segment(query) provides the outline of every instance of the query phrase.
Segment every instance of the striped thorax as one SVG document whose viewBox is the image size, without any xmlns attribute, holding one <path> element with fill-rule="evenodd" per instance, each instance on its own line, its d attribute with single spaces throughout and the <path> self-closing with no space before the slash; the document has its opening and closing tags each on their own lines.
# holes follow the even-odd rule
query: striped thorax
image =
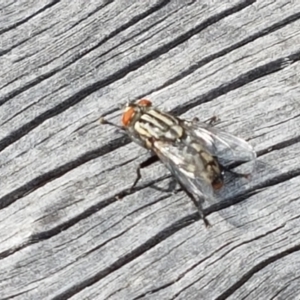
<svg viewBox="0 0 300 300">
<path fill-rule="evenodd" d="M 182 138 L 184 134 L 184 130 L 180 124 L 180 120 L 173 116 L 160 111 L 152 107 L 152 103 L 148 99 L 143 99 L 133 103 L 129 104 L 125 109 L 123 114 L 122 121 L 123 125 L 133 137 L 134 141 L 137 138 L 141 140 L 144 147 L 151 148 L 151 141 L 158 140 L 164 140 L 173 141 L 173 142 Z"/>
</svg>

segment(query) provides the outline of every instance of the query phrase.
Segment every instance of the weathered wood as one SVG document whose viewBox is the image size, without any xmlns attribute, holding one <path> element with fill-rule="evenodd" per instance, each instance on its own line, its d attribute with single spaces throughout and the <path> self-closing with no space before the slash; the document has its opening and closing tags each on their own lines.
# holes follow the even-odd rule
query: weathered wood
<svg viewBox="0 0 300 300">
<path fill-rule="evenodd" d="M 285 0 L 271 1 L 174 1 L 44 1 L 13 1 L 0 4 L 1 56 L 0 105 L 0 299 L 272 299 L 300 299 L 299 260 L 300 240 L 299 225 L 300 199 L 300 132 L 300 3 Z M 222 120 L 217 126 L 248 140 L 259 154 L 252 179 L 230 181 L 220 194 L 216 203 L 204 203 L 212 228 L 206 229 L 186 195 L 177 189 L 168 171 L 158 162 L 142 171 L 143 178 L 134 191 L 121 200 L 116 198 L 129 188 L 135 177 L 135 168 L 148 154 L 110 127 L 98 125 L 100 114 L 117 123 L 120 119 L 119 104 L 146 96 L 161 108 L 190 119 L 197 116 L 204 120 L 215 114 Z M 247 168 L 247 163 L 238 168 Z"/>
</svg>

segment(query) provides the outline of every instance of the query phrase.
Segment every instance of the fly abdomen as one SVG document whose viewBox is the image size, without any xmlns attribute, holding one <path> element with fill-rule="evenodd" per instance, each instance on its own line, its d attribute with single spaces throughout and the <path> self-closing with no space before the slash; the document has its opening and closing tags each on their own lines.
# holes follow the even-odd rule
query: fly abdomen
<svg viewBox="0 0 300 300">
<path fill-rule="evenodd" d="M 203 162 L 205 171 L 206 172 L 206 176 L 215 190 L 222 188 L 223 184 L 223 176 L 222 171 L 218 162 L 216 158 L 215 158 L 210 154 L 203 150 L 202 149 L 199 153 L 199 154 Z"/>
<path fill-rule="evenodd" d="M 222 188 L 224 184 L 224 181 L 222 173 L 214 179 L 211 184 L 212 184 L 212 187 L 216 190 L 218 190 Z"/>
</svg>

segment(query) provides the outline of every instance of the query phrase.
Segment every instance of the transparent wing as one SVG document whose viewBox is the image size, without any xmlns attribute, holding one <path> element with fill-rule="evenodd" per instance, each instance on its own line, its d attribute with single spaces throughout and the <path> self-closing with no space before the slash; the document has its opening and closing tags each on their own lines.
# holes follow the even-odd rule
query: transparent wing
<svg viewBox="0 0 300 300">
<path fill-rule="evenodd" d="M 219 159 L 227 161 L 248 161 L 252 160 L 256 158 L 256 154 L 252 146 L 242 139 L 225 132 L 219 129 L 200 122 L 194 122 L 184 121 L 182 125 L 186 129 L 187 134 L 193 137 L 207 149 L 211 154 Z"/>
<path fill-rule="evenodd" d="M 152 149 L 177 180 L 191 193 L 198 196 L 202 199 L 214 199 L 214 194 L 213 189 L 211 184 L 205 177 L 204 167 L 203 162 L 200 157 L 196 150 L 189 146 L 185 144 L 181 143 L 175 144 L 169 141 L 158 140 L 154 142 Z"/>
</svg>

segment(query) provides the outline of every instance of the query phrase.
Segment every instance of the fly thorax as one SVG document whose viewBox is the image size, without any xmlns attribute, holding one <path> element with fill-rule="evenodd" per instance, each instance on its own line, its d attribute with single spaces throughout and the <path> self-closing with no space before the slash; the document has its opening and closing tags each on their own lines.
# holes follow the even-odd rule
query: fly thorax
<svg viewBox="0 0 300 300">
<path fill-rule="evenodd" d="M 139 120 L 136 121 L 134 125 L 134 130 L 143 138 L 153 138 L 158 140 L 161 139 L 176 140 L 182 137 L 183 133 L 183 128 L 179 125 L 179 121 L 174 117 L 169 115 L 153 109 L 149 109 L 140 116 Z"/>
<path fill-rule="evenodd" d="M 173 140 L 177 140 L 181 139 L 184 133 L 184 131 L 182 127 L 179 125 L 175 124 L 168 128 L 169 129 L 165 132 L 164 136 L 168 139 Z"/>
</svg>

